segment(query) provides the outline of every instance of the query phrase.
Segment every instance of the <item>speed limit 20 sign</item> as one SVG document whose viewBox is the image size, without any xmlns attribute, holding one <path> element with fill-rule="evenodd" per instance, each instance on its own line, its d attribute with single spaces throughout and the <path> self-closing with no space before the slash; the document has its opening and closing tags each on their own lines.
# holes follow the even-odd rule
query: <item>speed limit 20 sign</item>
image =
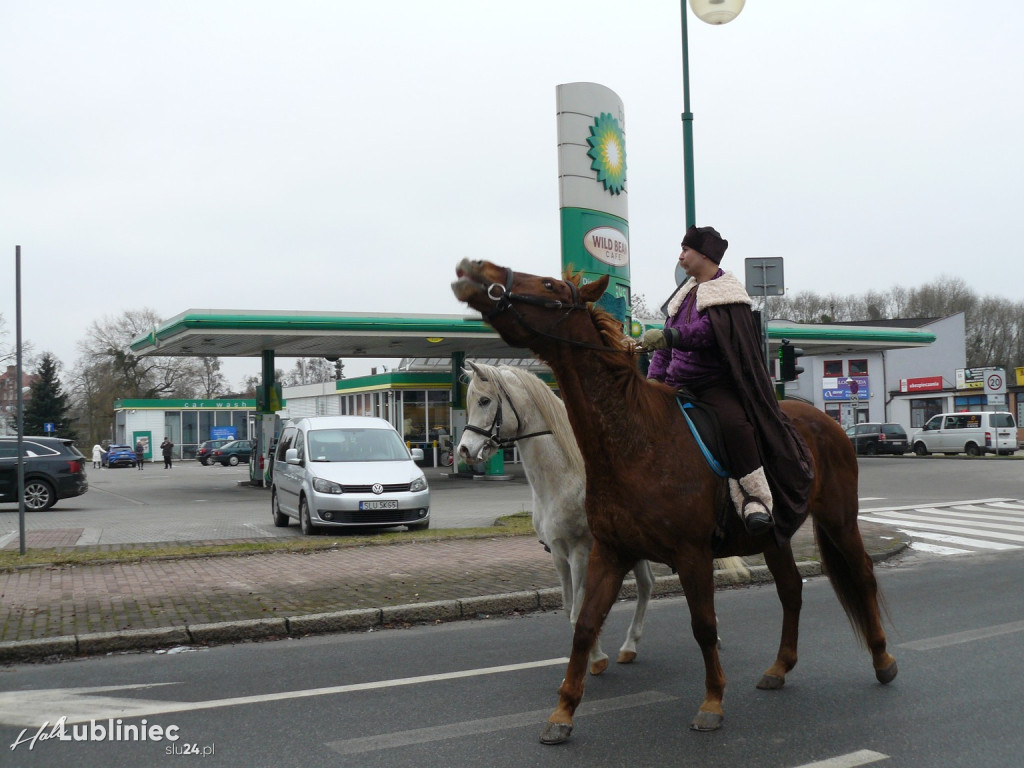
<svg viewBox="0 0 1024 768">
<path fill-rule="evenodd" d="M 988 395 L 1005 394 L 1006 390 L 1006 383 L 1003 371 L 989 372 L 985 378 L 985 393 Z"/>
</svg>

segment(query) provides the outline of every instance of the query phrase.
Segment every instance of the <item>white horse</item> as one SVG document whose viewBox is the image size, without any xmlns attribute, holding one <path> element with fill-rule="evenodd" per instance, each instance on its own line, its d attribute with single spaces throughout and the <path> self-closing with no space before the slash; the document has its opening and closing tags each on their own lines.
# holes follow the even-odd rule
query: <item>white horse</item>
<svg viewBox="0 0 1024 768">
<path fill-rule="evenodd" d="M 562 402 L 543 381 L 531 373 L 509 366 L 494 366 L 469 362 L 467 400 L 467 426 L 458 445 L 458 455 L 467 463 L 483 463 L 498 450 L 517 443 L 533 498 L 532 523 L 540 539 L 551 553 L 561 585 L 564 606 L 574 627 L 582 606 L 590 552 L 593 544 L 584 507 L 586 481 L 583 461 Z M 617 659 L 618 663 L 629 663 L 635 659 L 654 579 L 650 564 L 640 560 L 634 569 L 637 591 L 637 602 L 632 620 Z M 601 674 L 608 667 L 608 656 L 602 651 L 598 640 L 590 651 L 589 668 L 593 675 Z"/>
</svg>

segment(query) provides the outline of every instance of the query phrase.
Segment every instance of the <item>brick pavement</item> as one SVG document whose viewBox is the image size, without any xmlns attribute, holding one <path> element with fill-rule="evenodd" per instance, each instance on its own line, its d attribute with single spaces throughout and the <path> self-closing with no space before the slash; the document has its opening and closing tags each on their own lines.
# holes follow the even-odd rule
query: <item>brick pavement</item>
<svg viewBox="0 0 1024 768">
<path fill-rule="evenodd" d="M 378 623 L 388 608 L 515 594 L 532 594 L 525 605 L 534 607 L 558 607 L 560 596 L 537 597 L 542 591 L 557 592 L 558 581 L 550 556 L 532 535 L 417 542 L 309 552 L 158 559 L 92 565 L 28 567 L 0 574 L 0 661 L 18 658 L 11 645 L 57 638 L 80 638 L 97 633 L 126 633 L 213 624 L 289 618 L 336 612 L 377 612 L 368 621 Z M 879 525 L 862 523 L 867 549 L 874 554 L 896 551 L 899 541 Z M 807 525 L 792 540 L 798 561 L 815 560 L 817 554 Z M 666 566 L 654 567 L 669 592 L 679 588 Z M 278 623 L 274 632 L 284 632 L 286 623 Z M 756 565 L 762 561 L 752 557 L 747 564 Z M 450 619 L 450 608 L 440 614 Z M 197 636 L 178 633 L 177 638 Z"/>
</svg>

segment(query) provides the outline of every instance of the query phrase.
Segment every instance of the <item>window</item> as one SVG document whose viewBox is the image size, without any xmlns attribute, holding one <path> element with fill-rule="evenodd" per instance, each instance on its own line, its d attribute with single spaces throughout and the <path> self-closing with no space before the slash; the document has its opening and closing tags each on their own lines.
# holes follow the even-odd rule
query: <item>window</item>
<svg viewBox="0 0 1024 768">
<path fill-rule="evenodd" d="M 826 360 L 823 364 L 823 376 L 827 378 L 843 377 L 843 362 L 840 360 Z"/>
<path fill-rule="evenodd" d="M 855 360 L 851 359 L 848 362 L 850 376 L 864 376 L 868 375 L 868 361 L 865 359 L 861 359 Z"/>
<path fill-rule="evenodd" d="M 276 460 L 281 462 L 285 462 L 285 455 L 288 449 L 291 448 L 295 433 L 295 430 L 291 429 L 286 429 L 283 433 L 277 449 Z"/>
<path fill-rule="evenodd" d="M 922 427 L 929 418 L 940 413 L 944 410 L 944 401 L 940 398 L 927 398 L 925 399 L 916 399 L 911 401 L 910 410 L 910 415 L 911 419 L 910 424 L 911 428 L 918 429 Z"/>
</svg>

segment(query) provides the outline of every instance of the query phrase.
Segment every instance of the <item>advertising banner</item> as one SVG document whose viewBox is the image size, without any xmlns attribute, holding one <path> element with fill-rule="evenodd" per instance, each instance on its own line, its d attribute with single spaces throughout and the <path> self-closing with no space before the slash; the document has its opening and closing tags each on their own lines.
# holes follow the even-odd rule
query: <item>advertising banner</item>
<svg viewBox="0 0 1024 768">
<path fill-rule="evenodd" d="M 835 377 L 833 378 L 822 378 L 823 399 L 828 402 L 852 400 L 854 395 L 849 378 Z M 870 397 L 869 380 L 868 376 L 860 377 L 856 376 L 851 378 L 857 384 L 856 391 L 857 400 L 866 400 Z"/>
</svg>

